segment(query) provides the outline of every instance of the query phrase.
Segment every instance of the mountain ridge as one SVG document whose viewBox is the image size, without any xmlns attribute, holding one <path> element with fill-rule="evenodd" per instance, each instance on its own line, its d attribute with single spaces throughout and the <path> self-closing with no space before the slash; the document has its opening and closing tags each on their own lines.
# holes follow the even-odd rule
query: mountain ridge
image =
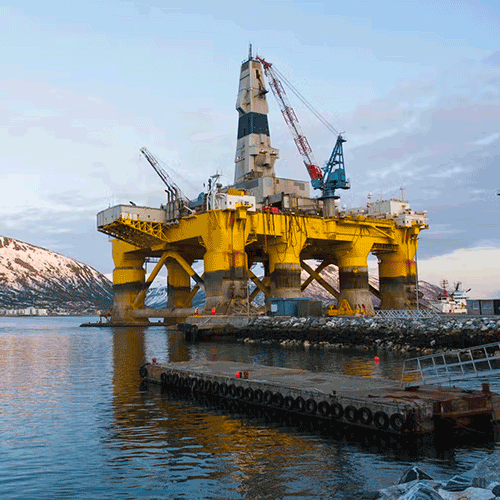
<svg viewBox="0 0 500 500">
<path fill-rule="evenodd" d="M 38 308 L 53 311 L 64 311 L 72 313 L 84 313 L 109 308 L 112 303 L 112 283 L 101 273 L 89 266 L 76 260 L 48 249 L 8 237 L 0 235 L 0 308 L 6 309 Z"/>
</svg>

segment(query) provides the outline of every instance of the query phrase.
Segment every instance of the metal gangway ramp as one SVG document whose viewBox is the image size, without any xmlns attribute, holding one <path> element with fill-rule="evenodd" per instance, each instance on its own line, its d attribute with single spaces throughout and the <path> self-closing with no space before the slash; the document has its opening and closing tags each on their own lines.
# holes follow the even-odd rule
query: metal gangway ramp
<svg viewBox="0 0 500 500">
<path fill-rule="evenodd" d="M 403 366 L 402 380 L 406 383 L 407 387 L 417 386 L 427 384 L 443 385 L 451 382 L 500 374 L 500 342 L 480 346 L 433 354 L 405 360 Z"/>
</svg>

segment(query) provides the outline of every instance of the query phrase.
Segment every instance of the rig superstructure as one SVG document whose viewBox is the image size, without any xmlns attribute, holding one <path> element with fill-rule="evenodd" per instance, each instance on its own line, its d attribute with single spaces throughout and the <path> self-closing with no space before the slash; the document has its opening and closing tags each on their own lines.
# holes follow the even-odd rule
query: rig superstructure
<svg viewBox="0 0 500 500">
<path fill-rule="evenodd" d="M 411 309 L 415 307 L 416 291 L 416 273 L 415 256 L 419 232 L 428 227 L 425 212 L 415 214 L 406 201 L 394 199 L 368 203 L 366 209 L 338 210 L 337 195 L 325 189 L 321 198 L 310 198 L 309 182 L 277 177 L 273 168 L 280 152 L 271 146 L 266 95 L 264 59 L 251 56 L 241 66 L 239 90 L 236 106 L 239 116 L 234 185 L 223 187 L 213 175 L 207 191 L 191 202 L 176 193 L 176 186 L 155 167 L 170 191 L 167 203 L 160 208 L 118 205 L 97 214 L 97 230 L 112 236 L 114 305 L 108 314 L 111 324 L 142 324 L 154 317 L 169 318 L 178 322 L 193 314 L 192 301 L 200 286 L 204 288 L 206 299 L 204 311 L 226 315 L 249 314 L 252 302 L 260 291 L 268 298 L 299 298 L 312 280 L 316 280 L 341 302 L 345 298 L 353 308 L 373 311 L 371 294 L 379 295 L 383 309 Z M 165 309 L 148 309 L 143 305 L 147 290 L 164 265 L 167 269 L 168 297 Z M 341 147 L 344 140 L 340 135 L 328 164 L 336 183 L 329 186 L 347 188 Z M 371 252 L 379 258 L 379 291 L 369 286 L 367 259 Z M 340 275 L 340 291 L 335 291 L 319 274 L 329 264 L 338 265 Z M 313 187 L 318 188 L 320 180 L 329 178 L 316 167 L 320 175 L 310 176 Z M 261 262 L 265 273 L 261 280 L 254 273 L 251 267 Z M 158 259 L 153 271 L 146 277 L 145 261 Z M 197 261 L 203 261 L 204 273 L 198 274 L 192 266 Z M 157 160 L 144 148 L 142 152 L 154 167 Z M 301 270 L 306 270 L 310 278 L 301 283 Z M 308 260 L 320 262 L 315 270 L 309 266 Z M 249 280 L 257 285 L 253 292 L 249 292 Z"/>
</svg>

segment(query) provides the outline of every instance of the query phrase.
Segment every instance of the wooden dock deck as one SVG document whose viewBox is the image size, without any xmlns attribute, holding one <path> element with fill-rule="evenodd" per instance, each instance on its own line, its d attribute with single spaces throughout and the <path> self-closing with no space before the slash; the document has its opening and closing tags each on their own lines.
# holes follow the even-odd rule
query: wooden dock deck
<svg viewBox="0 0 500 500">
<path fill-rule="evenodd" d="M 213 361 L 198 362 L 194 361 L 163 364 L 159 364 L 154 361 L 141 367 L 141 377 L 148 382 L 159 384 L 167 390 L 175 389 L 267 408 L 271 411 L 278 410 L 389 433 L 404 435 L 411 434 L 421 435 L 435 433 L 441 429 L 476 428 L 486 431 L 485 424 L 493 430 L 499 419 L 498 406 L 500 396 L 489 391 L 488 385 L 484 383 L 482 391 L 465 390 L 454 387 L 444 387 L 425 385 L 419 387 L 409 386 L 402 382 L 388 379 L 355 377 L 323 372 L 311 372 L 299 369 L 273 367 L 235 362 Z"/>
</svg>

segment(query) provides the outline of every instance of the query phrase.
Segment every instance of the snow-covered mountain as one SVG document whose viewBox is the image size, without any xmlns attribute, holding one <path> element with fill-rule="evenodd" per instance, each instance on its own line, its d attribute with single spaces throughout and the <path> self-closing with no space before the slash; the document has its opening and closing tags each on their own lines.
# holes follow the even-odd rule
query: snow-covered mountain
<svg viewBox="0 0 500 500">
<path fill-rule="evenodd" d="M 60 310 L 75 313 L 81 313 L 109 308 L 112 303 L 112 283 L 102 274 L 90 267 L 75 260 L 46 249 L 0 235 L 0 309 L 44 308 L 50 311 Z"/>
<path fill-rule="evenodd" d="M 328 304 L 334 302 L 329 293 L 314 279 L 309 286 L 305 289 L 304 295 Z M 420 299 L 424 305 L 429 302 L 435 301 L 438 294 L 442 292 L 441 288 L 419 279 L 419 285 Z M 320 274 L 327 283 L 331 285 L 334 289 L 339 290 L 339 276 L 338 267 L 334 265 L 330 265 L 323 270 Z M 378 290 L 379 286 L 378 274 L 374 273 L 369 270 L 369 284 Z M 309 276 L 307 272 L 302 271 L 301 281 L 304 282 Z M 380 300 L 374 297 L 373 298 L 374 307 L 380 306 Z"/>
<path fill-rule="evenodd" d="M 167 284 L 156 285 L 156 287 L 154 282 L 148 291 L 146 296 L 145 303 L 146 306 L 152 308 L 165 308 L 167 303 Z M 205 293 L 203 289 L 200 289 L 195 296 L 192 302 L 192 307 L 197 308 L 202 308 L 204 304 L 205 300 Z"/>
<path fill-rule="evenodd" d="M 167 285 L 163 282 L 159 282 L 158 284 L 154 283 L 148 291 L 146 299 L 146 306 L 153 308 L 164 308 L 167 301 Z M 304 292 L 304 297 L 309 297 L 315 300 L 320 300 L 326 306 L 334 302 L 333 298 L 317 281 L 313 280 Z M 424 281 L 419 281 L 420 298 L 423 305 L 430 301 L 434 301 L 442 289 L 437 286 L 428 283 Z M 320 273 L 324 280 L 335 289 L 339 291 L 339 278 L 338 267 L 334 265 L 330 265 Z M 200 289 L 193 300 L 193 307 L 203 308 L 205 298 L 204 291 Z M 375 289 L 379 288 L 378 274 L 370 272 L 369 277 L 369 282 Z M 264 306 L 263 294 L 259 294 L 255 300 L 258 305 Z M 306 271 L 302 271 L 301 278 L 303 283 L 309 276 Z M 373 303 L 377 308 L 380 304 L 380 300 L 373 296 Z M 254 270 L 255 274 L 262 279 L 262 270 Z M 250 292 L 255 288 L 255 284 L 251 283 L 249 285 Z M 317 266 L 312 265 L 313 268 Z"/>
</svg>

